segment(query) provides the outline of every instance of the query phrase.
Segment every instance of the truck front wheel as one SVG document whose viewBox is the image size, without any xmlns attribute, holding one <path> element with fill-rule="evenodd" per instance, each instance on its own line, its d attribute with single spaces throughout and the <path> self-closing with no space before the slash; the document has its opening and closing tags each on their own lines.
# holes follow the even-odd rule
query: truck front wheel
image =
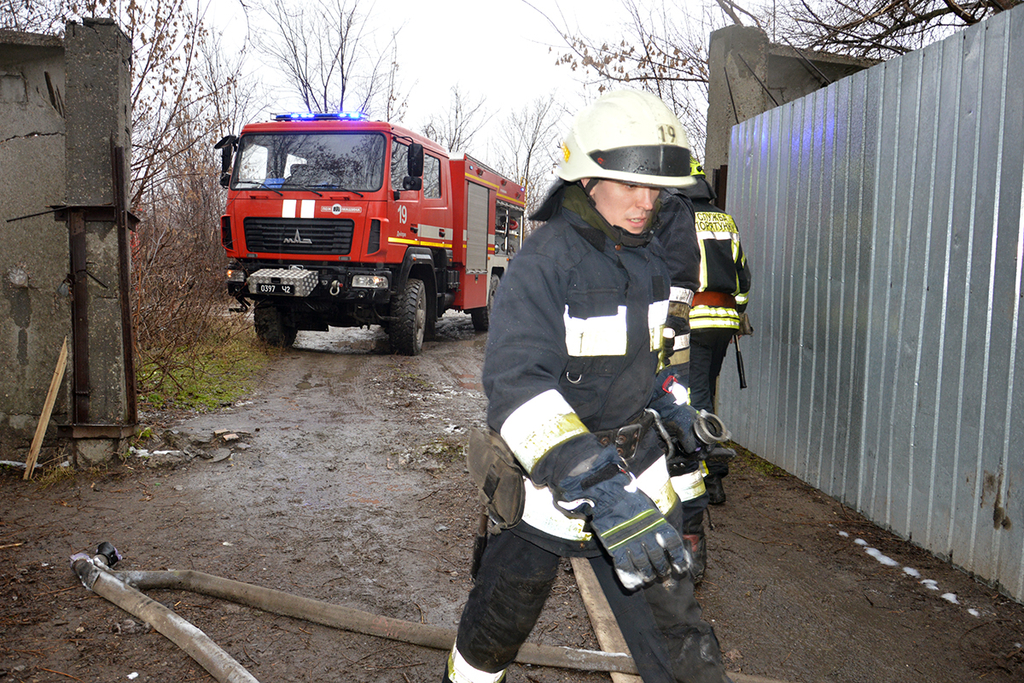
<svg viewBox="0 0 1024 683">
<path fill-rule="evenodd" d="M 425 334 L 427 319 L 427 313 L 425 285 L 421 280 L 410 278 L 406 284 L 405 288 L 401 295 L 397 297 L 392 309 L 393 321 L 389 330 L 389 334 L 392 345 L 400 354 L 413 356 L 421 354 Z"/>
<path fill-rule="evenodd" d="M 491 313 L 494 299 L 499 283 L 499 276 L 493 273 L 490 277 L 487 306 L 470 310 L 474 330 L 481 332 L 487 331 L 489 329 Z"/>
<path fill-rule="evenodd" d="M 272 306 L 262 306 L 256 308 L 254 312 L 254 320 L 257 337 L 269 346 L 284 348 L 290 347 L 296 339 L 297 329 L 293 326 L 286 324 L 285 317 L 280 309 Z"/>
</svg>

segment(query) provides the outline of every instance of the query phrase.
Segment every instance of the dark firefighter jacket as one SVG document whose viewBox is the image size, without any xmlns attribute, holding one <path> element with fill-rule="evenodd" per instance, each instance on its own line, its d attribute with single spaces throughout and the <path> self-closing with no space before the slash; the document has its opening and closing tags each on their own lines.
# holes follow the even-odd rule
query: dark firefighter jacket
<svg viewBox="0 0 1024 683">
<path fill-rule="evenodd" d="M 674 332 L 670 350 L 666 348 L 665 365 L 674 365 L 677 378 L 684 384 L 688 384 L 687 371 L 690 327 L 688 319 L 693 297 L 699 286 L 701 255 L 695 228 L 695 211 L 692 201 L 679 189 L 668 189 L 661 194 L 661 206 L 654 229 L 655 234 L 664 247 L 671 278 L 669 315 L 667 325 Z"/>
<path fill-rule="evenodd" d="M 701 255 L 695 228 L 695 210 L 692 201 L 679 190 L 671 189 L 663 193 L 661 210 L 658 217 L 658 223 L 655 227 L 655 234 L 664 247 L 670 272 L 672 290 L 670 300 L 681 301 L 690 306 L 690 299 L 700 286 L 699 278 Z"/>
<path fill-rule="evenodd" d="M 696 231 L 701 253 L 700 282 L 690 313 L 690 326 L 693 333 L 703 329 L 739 329 L 739 314 L 746 310 L 751 282 L 751 275 L 741 243 L 738 230 L 732 217 L 709 202 L 714 196 L 713 191 L 705 178 L 699 176 L 697 185 L 683 189 L 684 193 L 692 199 L 696 213 Z"/>
<path fill-rule="evenodd" d="M 565 206 L 559 206 L 550 220 L 527 239 L 502 279 L 494 300 L 482 380 L 488 400 L 488 424 L 502 436 L 525 470 L 526 507 L 522 522 L 511 530 L 557 552 L 592 552 L 598 548 L 581 521 L 557 510 L 548 484 L 560 481 L 579 461 L 603 449 L 593 432 L 619 428 L 632 422 L 645 410 L 655 388 L 659 346 L 668 308 L 669 275 L 661 245 L 656 239 L 645 245 L 623 246 L 582 218 L 591 209 L 591 222 L 604 220 L 589 207 L 582 188 L 574 184 L 565 190 Z M 642 489 L 665 514 L 677 504 L 658 439 L 651 429 L 629 465 Z"/>
</svg>

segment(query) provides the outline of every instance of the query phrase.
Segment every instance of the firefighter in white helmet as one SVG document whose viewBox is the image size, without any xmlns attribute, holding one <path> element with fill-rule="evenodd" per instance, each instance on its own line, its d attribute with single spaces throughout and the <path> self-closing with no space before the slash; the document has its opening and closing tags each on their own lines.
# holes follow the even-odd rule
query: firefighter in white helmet
<svg viewBox="0 0 1024 683">
<path fill-rule="evenodd" d="M 527 239 L 501 282 L 494 301 L 483 373 L 490 433 L 474 432 L 468 455 L 470 469 L 487 503 L 492 527 L 474 570 L 474 582 L 442 680 L 451 683 L 499 683 L 535 624 L 557 574 L 561 556 L 587 557 L 597 576 L 645 683 L 723 683 L 727 681 L 715 633 L 701 617 L 690 574 L 692 558 L 678 531 L 682 523 L 679 500 L 670 482 L 663 433 L 678 450 L 698 454 L 702 447 L 694 428 L 697 415 L 686 403 L 686 391 L 670 374 L 657 375 L 669 300 L 670 277 L 661 245 L 652 235 L 662 189 L 688 183 L 690 143 L 676 117 L 655 95 L 633 91 L 615 91 L 605 95 L 579 113 L 564 144 L 558 180 L 534 219 L 548 221 Z"/>
</svg>

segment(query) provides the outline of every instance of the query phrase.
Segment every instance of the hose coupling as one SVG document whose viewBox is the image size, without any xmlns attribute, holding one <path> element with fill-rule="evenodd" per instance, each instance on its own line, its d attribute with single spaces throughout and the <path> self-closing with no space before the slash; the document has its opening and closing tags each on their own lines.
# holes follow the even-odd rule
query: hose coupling
<svg viewBox="0 0 1024 683">
<path fill-rule="evenodd" d="M 118 562 L 123 559 L 123 557 L 116 548 L 109 542 L 104 541 L 99 544 L 96 551 L 96 555 L 102 556 L 104 558 L 107 567 L 112 567 Z"/>
<path fill-rule="evenodd" d="M 730 434 L 723 421 L 716 415 L 705 410 L 701 410 L 698 415 L 693 424 L 694 432 L 699 441 L 707 445 L 719 443 L 730 439 Z"/>
</svg>

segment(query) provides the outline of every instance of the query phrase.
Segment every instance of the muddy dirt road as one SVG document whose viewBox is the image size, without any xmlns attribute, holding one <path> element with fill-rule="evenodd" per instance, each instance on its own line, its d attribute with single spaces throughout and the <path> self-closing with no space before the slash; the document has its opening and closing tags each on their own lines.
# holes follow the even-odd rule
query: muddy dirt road
<svg viewBox="0 0 1024 683">
<path fill-rule="evenodd" d="M 163 636 L 83 587 L 69 569 L 68 557 L 109 540 L 123 553 L 123 569 L 192 569 L 407 621 L 454 628 L 470 586 L 469 557 L 478 509 L 461 453 L 471 427 L 483 424 L 485 405 L 479 378 L 486 335 L 474 333 L 468 316 L 448 315 L 419 358 L 392 356 L 377 329 L 301 333 L 295 347 L 273 363 L 255 395 L 215 413 L 170 421 L 160 416 L 146 416 L 167 442 L 150 444 L 150 450 L 185 450 L 190 457 L 170 453 L 136 457 L 102 475 L 89 473 L 44 489 L 11 470 L 0 476 L 0 681 L 123 681 L 152 682 L 213 681 L 210 676 Z M 698 591 L 707 618 L 716 626 L 730 670 L 792 682 L 1005 683 L 1024 681 L 1024 606 L 1007 599 L 754 457 L 743 455 L 726 481 L 729 500 L 713 510 L 708 576 Z M 440 680 L 445 652 L 337 630 L 190 593 L 154 590 L 149 594 L 206 632 L 261 681 L 419 682 Z M 599 649 L 567 562 L 532 639 L 537 643 Z M 515 665 L 509 682 L 594 683 L 610 681 L 607 674 Z"/>
</svg>

